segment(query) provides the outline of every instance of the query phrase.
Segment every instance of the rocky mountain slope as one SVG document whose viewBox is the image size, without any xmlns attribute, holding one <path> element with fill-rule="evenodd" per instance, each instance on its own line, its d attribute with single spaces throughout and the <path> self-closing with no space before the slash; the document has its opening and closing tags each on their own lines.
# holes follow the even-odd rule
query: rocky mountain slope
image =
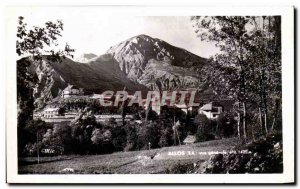
<svg viewBox="0 0 300 189">
<path fill-rule="evenodd" d="M 200 57 L 187 51 L 184 49 L 173 46 L 162 40 L 153 38 L 146 35 L 139 35 L 122 42 L 110 48 L 106 53 L 110 54 L 118 61 L 120 68 L 126 75 L 129 79 L 135 82 L 146 86 L 151 89 L 157 89 L 168 90 L 195 87 L 199 84 L 198 74 L 202 67 L 206 65 L 206 59 Z"/>
<path fill-rule="evenodd" d="M 35 103 L 36 107 L 42 107 L 46 103 L 59 95 L 62 90 L 70 84 L 71 84 L 84 89 L 85 93 L 101 93 L 106 90 L 110 90 L 114 91 L 119 90 L 123 90 L 126 85 L 126 90 L 132 93 L 137 90 L 146 91 L 146 87 L 135 83 L 129 80 L 126 76 L 120 69 L 117 63 L 111 55 L 107 54 L 108 55 L 103 55 L 85 64 L 78 63 L 73 61 L 69 59 L 62 59 L 62 62 L 50 62 L 45 56 L 41 63 L 39 62 L 32 62 L 30 71 L 31 70 L 32 74 L 36 74 L 38 78 L 38 81 L 34 88 L 34 95 Z"/>
<path fill-rule="evenodd" d="M 192 88 L 200 88 L 204 84 L 199 82 L 199 73 L 205 69 L 206 65 L 206 59 L 202 58 L 183 49 L 171 45 L 159 39 L 155 39 L 145 35 L 138 35 L 110 48 L 105 55 L 97 56 L 94 54 L 84 54 L 75 61 L 68 59 L 63 59 L 61 63 L 49 61 L 46 55 L 41 63 L 32 62 L 31 69 L 32 74 L 38 75 L 38 82 L 34 88 L 34 96 L 36 107 L 43 107 L 49 101 L 58 96 L 65 87 L 71 84 L 84 89 L 85 93 L 100 93 L 106 90 L 122 90 L 126 85 L 127 91 L 132 92 L 139 90 L 143 91 L 152 90 L 172 90 Z"/>
</svg>

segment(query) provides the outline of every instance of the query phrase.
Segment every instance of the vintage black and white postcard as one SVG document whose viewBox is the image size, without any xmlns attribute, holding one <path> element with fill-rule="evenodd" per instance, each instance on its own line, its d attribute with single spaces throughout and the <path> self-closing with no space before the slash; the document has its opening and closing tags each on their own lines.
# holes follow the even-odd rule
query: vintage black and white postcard
<svg viewBox="0 0 300 189">
<path fill-rule="evenodd" d="M 185 7 L 107 6 L 67 7 L 11 6 L 6 8 L 6 21 L 7 113 L 7 182 L 12 183 L 294 183 L 294 7 Z"/>
</svg>

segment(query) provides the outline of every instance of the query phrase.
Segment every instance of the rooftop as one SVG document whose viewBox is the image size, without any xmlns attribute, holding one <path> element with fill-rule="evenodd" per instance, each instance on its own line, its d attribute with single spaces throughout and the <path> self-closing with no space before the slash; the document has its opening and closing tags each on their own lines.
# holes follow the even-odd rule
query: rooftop
<svg viewBox="0 0 300 189">
<path fill-rule="evenodd" d="M 68 91 L 74 89 L 80 89 L 75 86 L 73 85 L 68 85 L 64 90 L 64 91 Z"/>
<path fill-rule="evenodd" d="M 209 103 L 204 105 L 199 109 L 202 110 L 207 111 L 211 111 L 213 106 L 212 103 Z"/>
<path fill-rule="evenodd" d="M 58 108 L 48 108 L 44 109 L 44 111 L 58 111 L 60 109 Z"/>
</svg>

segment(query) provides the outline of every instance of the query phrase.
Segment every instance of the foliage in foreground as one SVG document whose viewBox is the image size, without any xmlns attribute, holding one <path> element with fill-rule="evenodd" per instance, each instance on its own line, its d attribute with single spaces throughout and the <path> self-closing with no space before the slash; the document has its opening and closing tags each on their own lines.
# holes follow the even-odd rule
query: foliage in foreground
<svg viewBox="0 0 300 189">
<path fill-rule="evenodd" d="M 282 139 L 282 135 L 278 133 L 268 135 L 266 138 L 262 138 L 256 141 L 235 148 L 234 150 L 238 151 L 242 150 L 250 152 L 250 153 L 225 154 L 225 155 L 220 154 L 213 156 L 201 166 L 197 168 L 196 173 L 283 173 L 283 160 Z"/>
</svg>

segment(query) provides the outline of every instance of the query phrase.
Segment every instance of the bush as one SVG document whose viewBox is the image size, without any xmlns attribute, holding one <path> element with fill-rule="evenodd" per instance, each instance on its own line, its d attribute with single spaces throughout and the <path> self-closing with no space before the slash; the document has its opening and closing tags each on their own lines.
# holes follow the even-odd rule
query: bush
<svg viewBox="0 0 300 189">
<path fill-rule="evenodd" d="M 230 154 L 230 153 L 224 155 L 220 154 L 211 157 L 211 159 L 203 163 L 202 167 L 198 168 L 198 173 L 283 173 L 283 157 L 282 142 L 281 133 L 275 133 L 265 137 L 267 138 L 263 137 L 256 141 L 246 144 L 240 146 L 236 146 L 233 150 L 237 151 L 236 155 L 235 153 Z M 240 153 L 240 149 L 246 151 L 251 153 Z"/>
<path fill-rule="evenodd" d="M 20 156 L 29 156 L 33 153 L 37 153 L 35 149 L 34 152 L 32 150 L 28 150 L 31 149 L 28 147 L 32 145 L 36 145 L 37 141 L 39 141 L 39 145 L 41 145 L 40 143 L 42 140 L 43 136 L 47 131 L 48 129 L 52 129 L 53 126 L 41 120 L 31 120 L 24 126 L 26 127 L 18 127 L 18 150 L 20 154 Z"/>
<path fill-rule="evenodd" d="M 127 151 L 131 151 L 136 149 L 137 145 L 137 141 L 138 137 L 137 132 L 135 128 L 135 127 L 130 126 L 130 125 L 128 126 L 127 124 L 126 131 L 126 146 L 124 150 Z"/>
<path fill-rule="evenodd" d="M 201 142 L 205 141 L 212 140 L 215 138 L 214 132 L 214 128 L 210 121 L 205 115 L 201 114 L 200 114 L 196 116 L 194 122 L 197 127 L 196 138 L 197 142 Z"/>
<path fill-rule="evenodd" d="M 71 126 L 71 135 L 73 143 L 73 151 L 74 153 L 85 154 L 92 152 L 96 153 L 95 152 L 94 146 L 91 140 L 92 133 L 94 129 L 94 126 L 90 125 L 85 126 L 80 123 L 78 123 Z"/>
<path fill-rule="evenodd" d="M 149 147 L 149 143 L 151 144 L 151 148 L 155 148 L 159 147 L 158 142 L 159 144 L 160 135 L 159 128 L 158 130 L 157 123 L 155 122 L 147 122 L 147 124 L 145 126 L 141 127 L 138 133 L 138 144 L 140 149 L 148 149 Z"/>
<path fill-rule="evenodd" d="M 71 128 L 69 125 L 65 124 L 55 124 L 52 131 L 50 128 L 44 135 L 43 138 L 43 146 L 46 148 L 53 148 L 57 150 L 55 151 L 60 151 L 60 153 L 65 153 L 65 154 L 69 153 L 73 151 L 72 138 L 71 132 Z"/>
<path fill-rule="evenodd" d="M 98 146 L 101 145 L 104 140 L 104 138 L 103 134 L 102 134 L 100 129 L 94 129 L 92 133 L 91 140 L 93 144 Z"/>
<path fill-rule="evenodd" d="M 228 113 L 222 113 L 217 119 L 217 123 L 216 134 L 221 138 L 226 138 L 231 137 L 235 134 L 236 128 L 235 130 L 236 125 L 233 114 Z"/>
<path fill-rule="evenodd" d="M 118 151 L 123 151 L 126 146 L 127 138 L 126 132 L 124 128 L 119 126 L 112 128 L 112 143 L 114 147 L 115 150 Z"/>
<path fill-rule="evenodd" d="M 23 155 L 27 156 L 36 153 L 36 149 L 40 149 L 44 148 L 48 149 L 52 149 L 59 153 L 68 154 L 72 153 L 77 154 L 95 154 L 110 153 L 116 151 L 127 151 L 147 149 L 149 148 L 149 143 L 151 144 L 150 149 L 174 145 L 172 143 L 178 144 L 178 136 L 181 142 L 190 130 L 185 126 L 185 122 L 179 119 L 180 123 L 176 120 L 177 135 L 175 137 L 173 129 L 174 123 L 173 116 L 174 112 L 170 112 L 155 120 L 144 121 L 140 124 L 132 120 L 125 122 L 125 126 L 121 126 L 115 119 L 111 119 L 101 124 L 96 122 L 95 117 L 90 113 L 81 113 L 81 116 L 78 116 L 76 120 L 70 123 L 48 124 L 40 120 L 29 122 L 22 130 L 23 137 L 26 141 L 22 150 L 24 150 Z M 205 117 L 201 116 L 196 119 L 198 126 L 199 133 L 198 136 L 202 135 L 199 140 L 209 140 L 213 138 L 210 132 L 206 132 L 207 123 L 211 123 Z M 40 143 L 36 143 L 38 138 Z M 205 132 L 203 132 L 203 127 Z"/>
<path fill-rule="evenodd" d="M 171 128 L 167 128 L 163 130 L 162 129 L 161 138 L 160 136 L 159 146 L 162 147 L 171 146 L 173 143 L 173 132 Z"/>
</svg>

